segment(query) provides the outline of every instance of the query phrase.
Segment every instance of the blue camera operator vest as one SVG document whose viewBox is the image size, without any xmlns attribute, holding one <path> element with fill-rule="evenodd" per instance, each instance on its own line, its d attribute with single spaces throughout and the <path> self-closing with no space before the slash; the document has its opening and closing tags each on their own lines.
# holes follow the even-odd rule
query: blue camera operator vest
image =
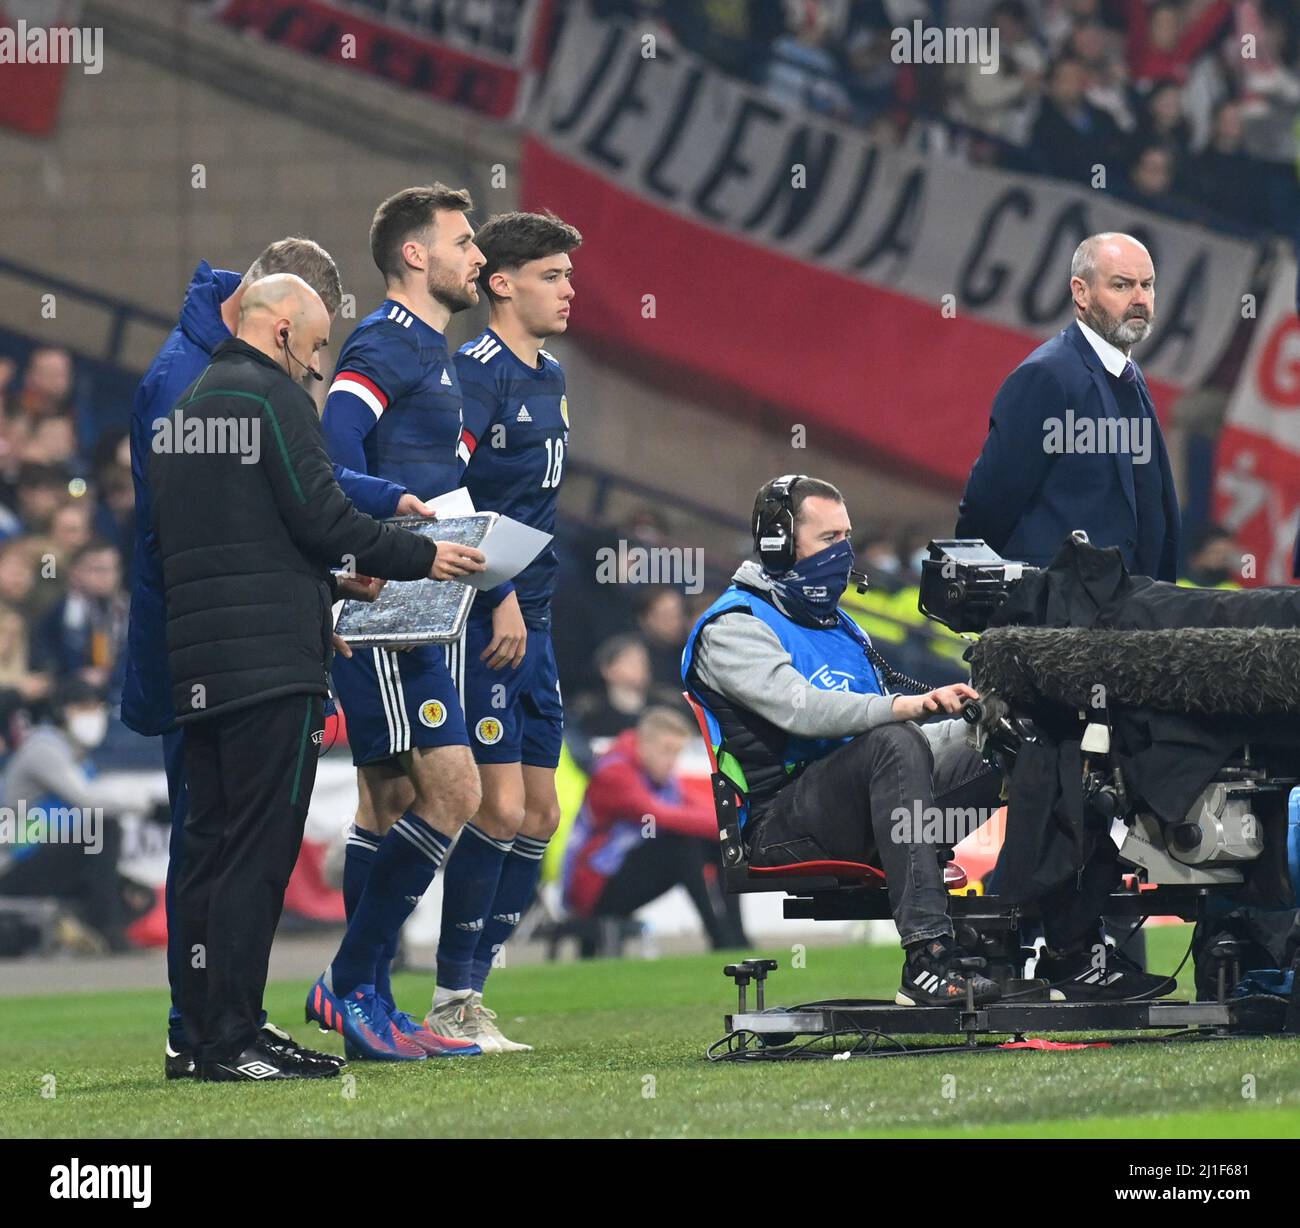
<svg viewBox="0 0 1300 1228">
<path fill-rule="evenodd" d="M 809 739 L 790 735 L 758 713 L 744 710 L 702 684 L 693 668 L 700 635 L 706 624 L 726 613 L 742 610 L 762 620 L 776 635 L 783 648 L 790 654 L 794 669 L 814 687 L 869 695 L 886 693 L 876 669 L 867 654 L 869 642 L 864 632 L 841 610 L 838 625 L 828 628 L 807 627 L 792 620 L 759 594 L 733 584 L 704 613 L 690 633 L 683 652 L 682 675 L 685 686 L 704 709 L 711 743 L 721 772 L 730 779 L 744 799 L 738 814 L 742 833 L 751 815 L 760 812 L 775 795 L 808 765 L 851 739 L 845 738 Z M 773 696 L 773 703 L 797 703 L 796 696 Z"/>
</svg>

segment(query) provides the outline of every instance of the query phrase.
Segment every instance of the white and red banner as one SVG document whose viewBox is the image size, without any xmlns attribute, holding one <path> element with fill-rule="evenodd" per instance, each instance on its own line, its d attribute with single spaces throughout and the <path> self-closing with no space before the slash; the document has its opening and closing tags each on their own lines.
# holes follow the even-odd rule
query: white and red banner
<svg viewBox="0 0 1300 1228">
<path fill-rule="evenodd" d="M 1256 575 L 1246 583 L 1285 584 L 1291 580 L 1300 512 L 1300 319 L 1297 315 L 1297 267 L 1291 259 L 1282 259 L 1257 324 L 1246 362 L 1232 397 L 1217 447 L 1214 486 L 1214 519 L 1232 531 L 1244 550 L 1254 556 Z"/>
<path fill-rule="evenodd" d="M 389 0 L 224 0 L 217 9 L 217 18 L 231 26 L 328 61 L 350 67 L 500 120 L 515 114 L 541 15 L 548 9 L 548 0 Z"/>
<path fill-rule="evenodd" d="M 550 207 L 584 232 L 572 329 L 603 351 L 704 396 L 739 392 L 741 412 L 779 406 L 782 416 L 880 460 L 959 484 L 982 446 L 992 400 L 1001 381 L 1038 343 L 1070 323 L 1069 261 L 1079 240 L 1102 229 L 1135 233 L 1153 250 L 1158 288 L 1156 331 L 1136 354 L 1163 411 L 1180 388 L 1197 385 L 1214 365 L 1240 316 L 1240 300 L 1259 257 L 1257 247 L 1132 207 L 1104 192 L 877 145 L 862 132 L 806 113 L 789 113 L 761 92 L 721 75 L 687 52 L 651 41 L 649 28 L 598 22 L 574 5 L 539 96 L 529 108 L 532 131 L 525 144 L 523 193 L 527 208 Z"/>
</svg>

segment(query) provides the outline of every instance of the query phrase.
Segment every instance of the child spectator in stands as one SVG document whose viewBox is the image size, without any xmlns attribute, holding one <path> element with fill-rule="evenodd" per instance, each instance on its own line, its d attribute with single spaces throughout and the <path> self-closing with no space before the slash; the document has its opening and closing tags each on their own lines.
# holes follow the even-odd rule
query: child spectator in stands
<svg viewBox="0 0 1300 1228">
<path fill-rule="evenodd" d="M 121 567 L 117 551 L 107 543 L 95 539 L 85 546 L 75 557 L 68 574 L 68 590 L 44 618 L 33 637 L 32 656 L 34 668 L 51 673 L 59 685 L 74 676 L 109 692 L 110 701 L 116 704 L 120 687 L 121 662 L 125 636 L 127 601 L 121 585 Z"/>
<path fill-rule="evenodd" d="M 625 731 L 596 766 L 569 840 L 563 872 L 565 906 L 578 916 L 624 919 L 678 885 L 686 888 L 713 948 L 747 945 L 735 909 L 730 917 L 718 886 L 716 869 L 706 877 L 706 868 L 718 865 L 718 829 L 707 791 L 696 800 L 689 799 L 675 779 L 676 763 L 692 731 L 686 719 L 674 710 L 655 706 L 646 710 L 634 729 Z"/>
</svg>

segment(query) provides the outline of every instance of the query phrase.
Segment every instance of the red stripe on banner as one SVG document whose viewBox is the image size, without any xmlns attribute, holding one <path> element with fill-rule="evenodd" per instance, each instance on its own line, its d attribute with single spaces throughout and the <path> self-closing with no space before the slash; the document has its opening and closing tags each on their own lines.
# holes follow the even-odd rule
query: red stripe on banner
<svg viewBox="0 0 1300 1228">
<path fill-rule="evenodd" d="M 265 39 L 433 97 L 502 120 L 514 112 L 522 73 L 515 66 L 493 62 L 437 41 L 405 32 L 396 26 L 368 20 L 352 8 L 341 8 L 320 0 L 230 0 L 216 15 L 222 22 L 242 31 L 254 31 Z"/>
<path fill-rule="evenodd" d="M 474 435 L 463 427 L 461 434 L 461 440 L 466 446 L 471 456 L 477 448 L 477 441 Z"/>
<path fill-rule="evenodd" d="M 992 401 L 1002 381 L 1044 339 L 967 315 L 944 319 L 939 306 L 820 268 L 678 216 L 611 184 L 529 136 L 524 143 L 522 209 L 552 209 L 583 232 L 581 283 L 570 332 L 594 344 L 601 356 L 694 400 L 709 398 L 705 388 L 716 386 L 743 394 L 714 402 L 731 413 L 767 422 L 777 406 L 783 426 L 798 422 L 823 428 L 818 444 L 844 446 L 877 465 L 900 465 L 950 484 L 962 485 L 985 439 Z M 1150 382 L 1158 407 L 1171 403 L 1176 391 L 1171 385 Z M 654 318 L 643 315 L 646 295 L 654 295 Z"/>
<path fill-rule="evenodd" d="M 373 393 L 385 409 L 388 405 L 389 401 L 386 395 L 376 383 L 367 377 L 355 371 L 338 371 L 334 377 L 335 381 L 343 379 L 353 380 L 361 384 Z"/>
<path fill-rule="evenodd" d="M 68 64 L 23 63 L 15 61 L 0 65 L 0 80 L 4 81 L 0 94 L 0 126 L 37 136 L 44 136 L 53 132 L 58 119 Z M 0 26 L 9 28 L 17 40 L 18 26 L 0 16 Z"/>
</svg>

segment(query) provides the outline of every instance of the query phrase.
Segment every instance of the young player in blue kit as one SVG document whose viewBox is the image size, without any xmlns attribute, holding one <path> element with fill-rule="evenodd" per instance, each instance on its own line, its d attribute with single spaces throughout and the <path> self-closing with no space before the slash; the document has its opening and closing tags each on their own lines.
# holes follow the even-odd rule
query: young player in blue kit
<svg viewBox="0 0 1300 1228">
<path fill-rule="evenodd" d="M 530 1049 L 503 1036 L 481 998 L 495 955 L 508 940 L 537 888 L 544 850 L 560 819 L 554 779 L 563 735 L 563 710 L 550 633 L 550 603 L 559 564 L 549 546 L 512 583 L 527 636 L 514 644 L 502 637 L 498 614 L 480 595 L 472 609 L 463 641 L 450 650 L 472 748 L 480 773 L 482 801 L 472 821 L 466 824 L 444 872 L 443 916 L 437 960 L 437 990 L 426 1023 L 434 1032 L 475 1042 L 485 1053 Z M 458 351 L 454 360 L 464 396 L 463 444 L 470 457 L 463 480 L 478 509 L 499 512 L 545 532 L 553 532 L 570 428 L 563 369 L 541 346 L 546 339 L 566 331 L 573 296 L 571 252 L 583 241 L 578 231 L 550 214 L 512 213 L 492 218 L 475 237 L 486 262 L 479 279 L 490 301 L 489 328 Z"/>
<path fill-rule="evenodd" d="M 479 808 L 480 790 L 458 695 L 442 647 L 424 646 L 401 653 L 372 648 L 335 661 L 332 675 L 358 772 L 359 806 L 346 849 L 344 892 L 349 927 L 333 962 L 308 994 L 307 1017 L 343 1034 L 349 1058 L 415 1060 L 480 1052 L 472 1042 L 438 1035 L 396 1008 L 387 973 L 401 927 L 431 882 L 462 824 Z M 371 228 L 371 252 L 385 279 L 388 298 L 357 327 L 342 349 L 322 421 L 333 461 L 396 483 L 427 501 L 459 485 L 463 466 L 461 390 L 443 332 L 452 314 L 478 302 L 476 284 L 483 261 L 465 213 L 473 206 L 468 193 L 437 184 L 401 191 L 379 205 Z M 439 541 L 434 579 L 453 579 L 484 568 L 481 551 Z M 500 602 L 502 623 L 523 632 L 513 594 Z"/>
</svg>

